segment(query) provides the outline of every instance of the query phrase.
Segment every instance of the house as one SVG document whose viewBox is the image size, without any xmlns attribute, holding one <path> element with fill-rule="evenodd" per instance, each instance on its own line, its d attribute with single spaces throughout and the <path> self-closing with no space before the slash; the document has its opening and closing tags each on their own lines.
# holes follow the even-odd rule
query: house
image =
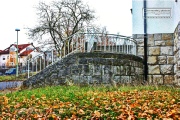
<svg viewBox="0 0 180 120">
<path fill-rule="evenodd" d="M 15 67 L 16 66 L 17 56 L 17 46 L 16 44 L 12 44 L 7 48 L 5 49 L 0 51 L 0 67 L 5 68 Z M 38 49 L 31 43 L 29 45 L 29 43 L 27 44 L 19 44 L 18 47 L 18 62 L 19 66 L 21 66 L 25 65 L 28 58 L 29 57 L 33 57 L 40 53 Z"/>
</svg>

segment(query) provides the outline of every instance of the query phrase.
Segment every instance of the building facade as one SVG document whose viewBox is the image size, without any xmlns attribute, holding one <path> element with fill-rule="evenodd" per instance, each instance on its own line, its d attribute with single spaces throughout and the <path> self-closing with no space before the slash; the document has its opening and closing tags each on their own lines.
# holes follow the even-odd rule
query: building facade
<svg viewBox="0 0 180 120">
<path fill-rule="evenodd" d="M 179 80 L 180 74 L 180 68 L 179 70 L 180 65 L 178 64 L 180 60 L 180 54 L 179 50 L 180 44 L 180 1 L 176 0 L 133 0 L 132 3 L 132 15 L 133 29 L 132 27 L 133 38 L 137 40 L 138 46 L 138 56 L 144 57 L 144 59 L 147 53 L 148 75 L 147 79 L 150 83 L 161 84 L 173 84 L 180 85 L 180 78 Z M 145 46 L 144 41 L 145 40 L 147 40 L 147 44 Z M 145 51 L 146 53 L 145 55 L 144 53 Z"/>
<path fill-rule="evenodd" d="M 7 68 L 14 67 L 16 66 L 17 56 L 17 45 L 15 44 L 10 45 L 9 47 L 5 49 L 0 51 L 0 67 L 3 68 Z M 32 45 L 34 44 L 22 44 L 18 45 L 18 65 L 21 66 L 25 65 L 28 57 L 29 56 L 33 57 L 37 55 L 38 53 L 39 55 L 39 51 Z"/>
</svg>

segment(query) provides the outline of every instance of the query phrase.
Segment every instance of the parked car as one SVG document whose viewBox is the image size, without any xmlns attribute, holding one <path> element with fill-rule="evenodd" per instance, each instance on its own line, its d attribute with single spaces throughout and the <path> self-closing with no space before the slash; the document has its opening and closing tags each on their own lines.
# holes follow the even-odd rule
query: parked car
<svg viewBox="0 0 180 120">
<path fill-rule="evenodd" d="M 8 69 L 5 73 L 5 75 L 11 75 L 16 74 L 16 68 L 12 68 Z"/>
</svg>

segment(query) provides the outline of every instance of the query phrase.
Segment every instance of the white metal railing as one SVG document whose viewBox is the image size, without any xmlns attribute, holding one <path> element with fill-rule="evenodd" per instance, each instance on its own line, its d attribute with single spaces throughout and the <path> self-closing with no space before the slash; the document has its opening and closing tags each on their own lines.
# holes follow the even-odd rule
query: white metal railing
<svg viewBox="0 0 180 120">
<path fill-rule="evenodd" d="M 90 36 L 91 38 L 92 39 L 87 39 L 87 45 L 91 47 L 92 42 L 93 43 L 93 47 L 95 48 L 91 48 L 91 51 L 97 51 L 106 52 L 110 52 L 114 53 L 114 52 L 118 53 L 127 54 L 132 54 L 136 55 L 136 41 L 129 37 L 118 35 L 113 34 L 109 34 L 93 33 L 92 35 L 88 33 L 85 33 L 86 36 Z M 94 42 L 90 41 L 88 40 L 94 40 L 92 41 Z M 93 36 L 93 39 L 92 38 Z"/>
<path fill-rule="evenodd" d="M 33 71 L 37 72 L 53 64 L 67 56 L 74 53 L 80 52 L 84 53 L 85 52 L 101 52 L 127 54 L 131 54 L 136 55 L 136 50 L 137 52 L 136 45 L 136 41 L 133 39 L 132 38 L 120 35 L 111 34 L 93 33 L 77 33 L 73 35 L 64 40 L 60 49 L 61 50 L 59 56 L 55 56 L 52 48 L 48 50 L 51 54 L 51 59 L 47 60 L 45 54 L 43 53 L 40 54 L 35 57 L 28 60 L 27 62 L 27 66 L 28 78 L 30 77 L 30 69 L 35 68 Z M 31 68 L 30 66 L 31 63 Z"/>
</svg>

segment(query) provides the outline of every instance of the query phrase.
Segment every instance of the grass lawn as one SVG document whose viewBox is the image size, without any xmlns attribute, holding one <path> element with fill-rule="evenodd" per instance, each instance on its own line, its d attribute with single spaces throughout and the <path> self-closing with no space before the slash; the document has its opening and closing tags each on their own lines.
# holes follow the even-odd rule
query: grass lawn
<svg viewBox="0 0 180 120">
<path fill-rule="evenodd" d="M 17 78 L 16 75 L 6 75 L 0 76 L 0 82 L 9 81 L 15 81 L 19 80 L 17 81 L 22 80 L 26 80 L 28 75 L 27 73 L 22 73 L 24 74 L 19 74 Z M 31 75 L 29 76 L 32 76 L 32 73 L 33 75 L 37 73 L 34 72 L 29 74 Z"/>
<path fill-rule="evenodd" d="M 178 120 L 180 117 L 180 90 L 176 89 L 161 87 L 144 86 L 134 87 L 120 87 L 116 88 L 106 87 L 90 87 L 68 86 L 56 86 L 52 87 L 48 87 L 29 90 L 24 90 L 6 94 L 0 94 L 0 120 L 13 119 L 26 120 L 24 119 L 45 120 L 56 120 L 73 119 L 71 120 L 80 119 L 100 119 L 105 120 L 109 119 L 125 120 L 147 120 L 145 119 L 153 120 L 158 119 Z"/>
</svg>

